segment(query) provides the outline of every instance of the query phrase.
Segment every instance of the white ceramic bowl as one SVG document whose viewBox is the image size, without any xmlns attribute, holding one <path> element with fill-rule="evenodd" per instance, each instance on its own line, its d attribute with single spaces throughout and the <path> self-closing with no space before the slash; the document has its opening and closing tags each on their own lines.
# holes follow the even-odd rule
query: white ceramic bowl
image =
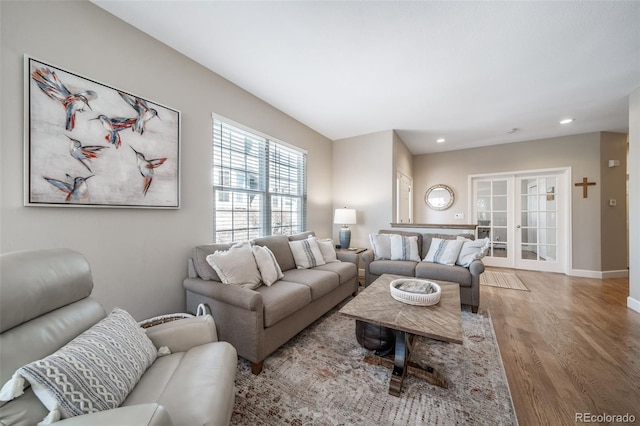
<svg viewBox="0 0 640 426">
<path fill-rule="evenodd" d="M 390 289 L 391 295 L 394 299 L 407 304 L 422 306 L 428 306 L 436 304 L 439 302 L 441 294 L 441 287 L 436 283 L 431 281 L 413 278 L 403 278 L 394 280 L 390 284 Z M 429 286 L 436 291 L 429 293 L 415 292 L 405 291 L 397 288 L 403 285 L 414 284 L 419 287 L 422 286 Z"/>
</svg>

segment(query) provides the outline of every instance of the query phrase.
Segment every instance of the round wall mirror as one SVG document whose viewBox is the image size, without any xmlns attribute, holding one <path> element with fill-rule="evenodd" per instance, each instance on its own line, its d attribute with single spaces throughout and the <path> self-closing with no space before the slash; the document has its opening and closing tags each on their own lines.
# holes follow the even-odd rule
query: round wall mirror
<svg viewBox="0 0 640 426">
<path fill-rule="evenodd" d="M 433 209 L 438 210 L 445 210 L 452 206 L 454 202 L 455 197 L 452 189 L 446 185 L 440 184 L 432 186 L 428 189 L 425 195 L 425 201 L 428 206 Z"/>
</svg>

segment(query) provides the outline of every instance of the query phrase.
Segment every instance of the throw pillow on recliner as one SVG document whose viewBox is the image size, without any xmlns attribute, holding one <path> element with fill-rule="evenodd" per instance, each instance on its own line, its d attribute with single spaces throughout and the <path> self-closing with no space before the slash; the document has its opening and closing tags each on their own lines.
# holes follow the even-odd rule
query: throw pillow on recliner
<svg viewBox="0 0 640 426">
<path fill-rule="evenodd" d="M 42 359 L 26 365 L 17 370 L 12 379 L 2 387 L 3 400 L 10 400 L 21 395 L 27 380 L 37 397 L 50 412 L 41 424 L 48 424 L 64 418 L 112 409 L 119 407 L 136 385 L 144 373 L 157 357 L 157 350 L 144 331 L 126 311 L 116 308 L 105 318 L 52 354 Z"/>
</svg>

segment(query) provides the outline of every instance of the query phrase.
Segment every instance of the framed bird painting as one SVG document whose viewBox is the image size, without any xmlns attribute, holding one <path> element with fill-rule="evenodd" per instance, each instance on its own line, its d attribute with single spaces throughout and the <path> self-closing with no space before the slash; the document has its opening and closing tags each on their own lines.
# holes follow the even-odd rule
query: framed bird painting
<svg viewBox="0 0 640 426">
<path fill-rule="evenodd" d="M 70 206 L 138 208 L 180 208 L 180 112 L 158 103 L 79 75 L 25 55 L 25 206 Z"/>
</svg>

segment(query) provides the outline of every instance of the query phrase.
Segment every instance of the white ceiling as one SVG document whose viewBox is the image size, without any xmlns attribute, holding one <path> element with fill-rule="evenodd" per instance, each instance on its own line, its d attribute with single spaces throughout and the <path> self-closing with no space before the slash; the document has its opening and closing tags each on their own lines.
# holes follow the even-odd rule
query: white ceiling
<svg viewBox="0 0 640 426">
<path fill-rule="evenodd" d="M 628 95 L 640 85 L 640 1 L 600 1 L 510 2 L 354 1 L 142 1 L 92 0 L 92 2 L 215 72 L 332 140 L 395 129 L 412 153 L 420 154 L 598 131 L 628 131 Z M 560 118 L 572 117 L 577 120 L 569 125 L 559 125 Z M 519 128 L 514 134 L 505 133 L 510 128 Z M 437 138 L 446 138 L 446 143 L 436 144 Z"/>
</svg>

